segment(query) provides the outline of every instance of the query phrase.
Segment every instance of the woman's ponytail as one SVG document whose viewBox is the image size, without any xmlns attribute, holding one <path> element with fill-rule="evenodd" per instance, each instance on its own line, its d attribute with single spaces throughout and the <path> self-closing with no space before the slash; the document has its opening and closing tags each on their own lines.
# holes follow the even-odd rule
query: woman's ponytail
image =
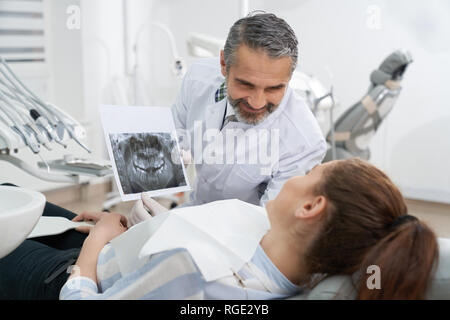
<svg viewBox="0 0 450 320">
<path fill-rule="evenodd" d="M 307 273 L 311 275 L 318 274 L 330 276 L 340 274 L 357 276 L 356 290 L 358 299 L 425 299 L 428 285 L 438 259 L 438 246 L 435 234 L 428 226 L 414 217 L 407 215 L 408 208 L 400 191 L 385 173 L 365 161 L 356 158 L 332 162 L 323 170 L 321 182 L 316 186 L 315 194 L 327 197 L 329 204 L 321 230 L 310 246 L 305 257 Z"/>
<path fill-rule="evenodd" d="M 388 300 L 395 299 L 425 299 L 430 277 L 433 272 L 434 267 L 438 259 L 438 246 L 434 232 L 425 224 L 414 218 L 415 219 L 402 219 L 404 223 L 397 224 L 396 220 L 390 229 L 390 232 L 375 245 L 367 254 L 362 263 L 361 276 L 357 285 L 358 290 L 357 299 L 384 299 Z M 379 267 L 374 269 L 379 271 L 380 281 L 380 287 L 377 288 L 370 285 L 371 275 L 365 272 L 371 266 Z M 404 215 L 399 218 L 412 217 Z"/>
</svg>

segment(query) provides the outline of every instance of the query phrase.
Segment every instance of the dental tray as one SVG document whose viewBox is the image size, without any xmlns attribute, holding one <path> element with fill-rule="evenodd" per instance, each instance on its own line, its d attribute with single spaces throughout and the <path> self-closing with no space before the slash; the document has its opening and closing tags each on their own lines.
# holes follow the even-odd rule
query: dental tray
<svg viewBox="0 0 450 320">
<path fill-rule="evenodd" d="M 112 174 L 112 167 L 107 161 L 103 161 L 77 158 L 71 158 L 69 159 L 61 159 L 50 161 L 46 163 L 42 161 L 38 162 L 39 168 L 43 169 L 47 169 L 47 163 L 51 171 L 52 170 L 62 171 L 77 174 L 81 174 L 97 176 L 104 176 Z"/>
</svg>

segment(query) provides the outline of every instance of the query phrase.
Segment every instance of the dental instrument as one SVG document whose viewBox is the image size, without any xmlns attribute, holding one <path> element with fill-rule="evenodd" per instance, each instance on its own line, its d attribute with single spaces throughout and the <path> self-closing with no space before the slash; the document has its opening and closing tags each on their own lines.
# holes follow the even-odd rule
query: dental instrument
<svg viewBox="0 0 450 320">
<path fill-rule="evenodd" d="M 9 103 L 13 104 L 13 105 L 26 110 L 29 111 L 32 118 L 34 114 L 33 106 L 26 107 L 30 102 L 25 101 L 18 95 L 13 91 L 11 95 L 9 92 L 5 91 L 0 88 L 0 95 L 3 95 L 3 100 L 10 99 Z M 40 144 L 46 147 L 50 152 L 52 149 L 49 144 L 49 139 L 43 134 L 39 128 L 38 129 L 39 124 L 34 122 L 27 119 L 27 124 L 33 131 L 36 137 Z M 0 84 L 6 85 L 0 79 Z"/>
<path fill-rule="evenodd" d="M 112 174 L 112 169 L 108 163 L 82 159 L 84 163 L 79 159 L 73 163 L 59 160 L 46 161 L 41 154 L 41 145 L 50 151 L 52 150 L 51 144 L 56 143 L 66 148 L 68 139 L 74 140 L 85 150 L 91 154 L 91 150 L 79 140 L 85 137 L 85 129 L 75 120 L 55 105 L 44 102 L 27 87 L 12 70 L 4 58 L 0 56 L 0 159 L 8 162 L 37 178 L 53 182 L 63 182 L 78 183 L 80 175 L 103 176 Z M 38 167 L 45 170 L 38 169 L 11 155 L 12 152 L 17 153 L 26 147 L 39 157 Z M 53 169 L 64 172 L 64 174 L 50 173 Z"/>
<path fill-rule="evenodd" d="M 91 150 L 80 141 L 75 133 L 73 128 L 76 121 L 69 116 L 63 113 L 55 106 L 50 104 L 46 104 L 24 85 L 22 81 L 18 78 L 2 58 L 0 61 L 10 74 L 17 84 L 12 81 L 10 77 L 0 69 L 0 71 L 10 82 L 14 87 L 18 91 L 22 94 L 35 105 L 36 109 L 32 109 L 29 110 L 31 116 L 34 120 L 42 125 L 56 142 L 62 145 L 66 148 L 67 146 L 62 142 L 60 137 L 53 131 L 41 116 L 37 110 L 38 108 L 43 114 L 48 113 L 53 115 L 57 122 L 54 126 L 57 128 L 61 127 L 67 131 L 71 139 L 75 140 L 80 146 L 91 154 Z M 49 120 L 48 115 L 46 120 Z M 21 90 L 25 90 L 25 92 Z"/>
<path fill-rule="evenodd" d="M 48 112 L 48 109 L 44 103 L 30 90 L 26 87 L 23 83 L 14 73 L 10 68 L 4 59 L 5 58 L 0 57 L 0 66 L 2 66 L 6 69 L 8 73 L 0 68 L 0 72 L 8 82 L 12 85 L 7 87 L 13 92 L 18 93 L 21 95 L 35 106 L 35 109 L 30 109 L 30 115 L 32 119 L 43 127 L 54 141 L 66 148 L 68 146 L 63 143 L 61 139 L 52 127 L 56 128 L 59 126 L 53 121 L 58 120 L 57 116 L 53 114 L 50 117 L 51 112 Z M 42 117 L 41 113 L 45 115 L 45 118 Z"/>
<path fill-rule="evenodd" d="M 40 151 L 40 147 L 33 135 L 25 128 L 26 123 L 22 117 L 22 115 L 10 105 L 8 105 L 6 100 L 4 100 L 0 103 L 0 107 L 3 112 L 12 123 L 11 128 L 17 132 L 21 136 L 25 143 L 34 153 L 38 153 Z M 0 92 L 0 99 L 4 98 Z"/>
</svg>

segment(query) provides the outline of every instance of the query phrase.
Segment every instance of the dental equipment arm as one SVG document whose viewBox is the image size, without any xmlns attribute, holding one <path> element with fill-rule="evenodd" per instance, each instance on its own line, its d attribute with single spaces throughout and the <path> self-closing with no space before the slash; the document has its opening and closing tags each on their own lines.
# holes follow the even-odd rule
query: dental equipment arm
<svg viewBox="0 0 450 320">
<path fill-rule="evenodd" d="M 38 113 L 34 110 L 34 106 L 28 101 L 23 100 L 16 92 L 4 83 L 0 80 L 0 84 L 3 85 L 9 89 L 11 93 L 5 91 L 0 88 L 0 94 L 3 94 L 3 100 L 6 101 L 5 97 L 9 99 L 11 103 L 18 107 L 22 109 L 27 113 L 28 110 L 32 119 L 33 119 L 38 118 Z M 38 129 L 39 124 L 34 122 L 35 121 L 30 121 L 31 119 L 27 117 L 27 124 L 33 131 L 36 137 L 40 144 L 44 145 L 50 152 L 52 149 L 49 144 L 49 139 Z"/>
<path fill-rule="evenodd" d="M 36 108 L 34 109 L 30 109 L 30 115 L 33 120 L 44 128 L 54 141 L 66 148 L 68 146 L 63 143 L 61 138 L 60 138 L 52 127 L 56 128 L 58 126 L 51 120 L 60 120 L 64 124 L 58 116 L 54 114 L 52 114 L 53 118 L 48 115 L 52 113 L 48 111 L 45 103 L 44 103 L 31 91 L 30 91 L 14 73 L 6 63 L 4 59 L 0 57 L 0 62 L 3 67 L 7 70 L 7 73 L 0 68 L 0 72 L 4 77 L 12 86 L 7 86 L 17 97 L 17 93 L 21 95 L 28 101 L 32 103 Z M 41 117 L 41 113 L 46 114 L 46 118 Z M 71 134 L 68 129 L 69 135 Z"/>
<path fill-rule="evenodd" d="M 25 85 L 13 72 L 4 59 L 0 55 L 0 159 L 9 162 L 15 166 L 40 179 L 55 182 L 64 182 L 75 183 L 79 181 L 79 175 L 102 176 L 111 174 L 110 168 L 106 165 L 100 168 L 81 171 L 75 170 L 68 164 L 58 162 L 57 172 L 63 170 L 64 174 L 50 174 L 50 168 L 55 169 L 53 165 L 54 161 L 48 163 L 41 157 L 41 145 L 51 151 L 51 143 L 54 142 L 66 148 L 68 139 L 72 139 L 91 154 L 91 150 L 79 140 L 85 135 L 85 130 L 79 123 L 56 106 L 44 102 L 29 89 Z M 46 169 L 45 171 L 36 168 L 11 155 L 12 152 L 16 153 L 24 147 L 28 147 L 34 154 L 39 156 L 42 162 L 38 163 L 40 167 Z"/>
<path fill-rule="evenodd" d="M 164 32 L 167 36 L 170 43 L 172 56 L 175 62 L 171 66 L 172 71 L 176 78 L 182 78 L 186 72 L 185 63 L 184 59 L 178 54 L 175 38 L 174 38 L 173 34 L 167 26 L 163 24 L 155 22 L 147 22 L 142 25 L 138 30 L 135 37 L 133 46 L 134 50 L 135 58 L 135 67 L 134 65 L 135 71 L 138 67 L 138 61 L 139 41 L 142 33 L 146 28 L 150 27 L 154 27 L 159 29 Z"/>
<path fill-rule="evenodd" d="M 66 119 L 69 119 L 71 122 L 76 124 L 76 121 L 71 118 L 67 115 L 65 115 L 55 106 L 51 104 L 47 104 L 47 108 L 51 110 L 56 114 L 58 115 L 60 120 L 69 134 L 70 138 L 74 140 L 84 149 L 89 153 L 92 153 L 92 151 L 80 141 L 75 133 L 74 129 L 75 125 L 67 123 Z"/>
<path fill-rule="evenodd" d="M 17 112 L 17 108 L 12 105 L 12 99 L 14 96 L 14 103 L 20 103 L 20 108 L 29 111 L 26 113 L 27 121 L 24 122 L 34 122 L 43 128 L 51 139 L 64 147 L 67 147 L 62 141 L 53 128 L 56 128 L 57 126 L 55 121 L 56 117 L 52 117 L 44 111 L 44 113 L 41 106 L 36 104 L 32 98 L 37 97 L 27 88 L 23 84 L 12 71 L 6 63 L 4 59 L 0 57 L 0 74 L 5 80 L 0 79 L 0 84 L 10 91 L 10 93 L 6 95 L 4 90 L 2 90 L 3 96 L 0 97 L 4 102 L 8 104 L 9 108 Z M 32 148 L 34 153 L 39 152 Z M 33 96 L 31 97 L 26 93 L 28 92 Z M 45 113 L 45 118 L 40 115 Z M 8 71 L 6 73 L 2 68 L 2 67 Z M 10 101 L 7 101 L 9 97 Z M 41 140 L 43 140 L 41 136 Z"/>
<path fill-rule="evenodd" d="M 47 172 L 43 172 L 29 165 L 23 161 L 13 156 L 5 154 L 0 154 L 0 159 L 8 162 L 30 174 L 40 179 L 52 182 L 58 182 L 79 183 L 79 177 L 71 175 L 64 175 L 52 174 Z"/>
<path fill-rule="evenodd" d="M 13 123 L 12 128 L 20 134 L 26 145 L 28 145 L 35 154 L 39 153 L 40 149 L 40 146 L 37 140 L 41 140 L 39 139 L 34 131 L 37 130 L 28 119 L 11 104 L 5 99 L 3 94 L 0 91 L 0 99 L 3 100 L 0 106 L 3 112 L 9 119 Z M 27 127 L 30 128 L 27 131 Z"/>
</svg>

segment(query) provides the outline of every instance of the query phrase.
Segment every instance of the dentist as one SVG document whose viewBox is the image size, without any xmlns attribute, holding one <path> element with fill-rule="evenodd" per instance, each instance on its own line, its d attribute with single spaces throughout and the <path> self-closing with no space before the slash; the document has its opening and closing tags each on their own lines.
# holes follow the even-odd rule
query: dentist
<svg viewBox="0 0 450 320">
<path fill-rule="evenodd" d="M 322 161 L 326 152 L 326 143 L 316 120 L 304 100 L 297 96 L 288 85 L 297 64 L 298 54 L 298 43 L 295 33 L 287 23 L 273 14 L 263 13 L 248 16 L 237 21 L 231 28 L 220 58 L 200 59 L 192 65 L 185 76 L 178 96 L 172 108 L 181 148 L 189 151 L 193 155 L 197 176 L 194 189 L 187 205 L 197 205 L 218 200 L 236 198 L 250 203 L 262 205 L 276 197 L 285 181 L 294 176 L 305 174 Z M 144 204 L 153 215 L 167 210 L 143 194 L 142 199 L 136 203 L 131 220 L 137 222 L 149 216 L 144 209 Z M 270 153 L 270 161 L 266 160 Z"/>
</svg>

